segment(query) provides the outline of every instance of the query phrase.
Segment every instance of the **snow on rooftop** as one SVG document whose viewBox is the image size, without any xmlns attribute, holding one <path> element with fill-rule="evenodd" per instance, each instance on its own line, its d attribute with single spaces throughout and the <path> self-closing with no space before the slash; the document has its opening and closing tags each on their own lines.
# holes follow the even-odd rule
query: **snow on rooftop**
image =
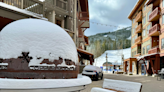
<svg viewBox="0 0 164 92">
<path fill-rule="evenodd" d="M 0 58 L 7 59 L 13 58 L 17 58 L 18 56 L 22 56 L 21 52 L 29 52 L 29 56 L 33 57 L 32 58 L 29 64 L 29 66 L 33 65 L 37 65 L 41 63 L 44 59 L 50 59 L 48 60 L 53 61 L 56 59 L 58 60 L 60 56 L 64 60 L 65 59 L 69 59 L 76 63 L 78 62 L 77 51 L 76 47 L 73 40 L 72 39 L 67 32 L 57 25 L 47 21 L 38 19 L 23 19 L 11 23 L 4 27 L 0 33 Z M 66 65 L 64 62 L 60 65 Z M 40 57 L 42 58 L 40 59 L 36 59 Z"/>
<path fill-rule="evenodd" d="M 19 8 L 11 5 L 6 4 L 2 2 L 0 2 L 0 6 L 11 10 L 19 12 L 25 14 L 38 18 L 44 19 L 45 20 L 49 20 L 45 18 L 44 18 L 42 14 L 38 14 L 33 12 L 22 9 Z"/>
<path fill-rule="evenodd" d="M 122 60 L 121 55 L 122 52 L 124 56 L 124 59 L 130 58 L 131 56 L 131 48 L 126 48 L 128 49 L 118 50 L 108 50 L 104 52 L 101 56 L 95 59 L 94 65 L 99 67 L 103 65 L 104 62 L 105 64 L 106 60 L 106 53 L 108 53 L 107 58 L 108 56 L 108 62 L 112 62 L 114 64 L 118 64 L 116 63 L 121 64 Z M 117 63 L 114 62 L 118 61 L 117 62 Z"/>
<path fill-rule="evenodd" d="M 47 88 L 57 88 L 72 87 L 78 86 L 87 85 L 93 82 L 91 80 L 90 78 L 86 76 L 78 75 L 78 78 L 72 79 L 6 79 L 0 78 L 0 89 L 38 89 L 42 88 L 40 89 Z"/>
</svg>

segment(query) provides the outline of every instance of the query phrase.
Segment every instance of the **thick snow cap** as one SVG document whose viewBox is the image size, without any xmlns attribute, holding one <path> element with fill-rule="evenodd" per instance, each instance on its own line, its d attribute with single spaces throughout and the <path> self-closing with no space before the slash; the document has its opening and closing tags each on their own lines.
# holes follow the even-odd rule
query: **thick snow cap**
<svg viewBox="0 0 164 92">
<path fill-rule="evenodd" d="M 32 65 L 36 65 L 40 64 L 43 60 L 44 59 L 48 59 L 51 61 L 60 59 L 58 58 L 60 57 L 64 59 L 69 59 L 73 61 L 77 64 L 78 60 L 77 56 L 77 52 L 76 47 L 72 39 L 66 31 L 57 25 L 47 21 L 36 19 L 23 19 L 11 23 L 9 24 L 4 28 L 2 30 L 0 33 L 0 58 L 4 59 L 17 58 L 19 57 L 17 56 L 22 56 L 21 52 L 29 52 L 29 56 L 33 57 L 32 58 L 29 64 L 29 66 Z M 36 58 L 40 58 L 41 56 L 41 60 Z M 62 63 L 62 65 L 66 65 L 64 64 Z"/>
</svg>

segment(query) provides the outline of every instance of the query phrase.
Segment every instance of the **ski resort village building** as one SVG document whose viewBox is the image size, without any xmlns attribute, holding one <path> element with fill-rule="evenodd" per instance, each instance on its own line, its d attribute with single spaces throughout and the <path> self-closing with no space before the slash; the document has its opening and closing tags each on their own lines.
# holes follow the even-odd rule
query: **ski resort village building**
<svg viewBox="0 0 164 92">
<path fill-rule="evenodd" d="M 83 61 L 86 60 L 91 64 L 94 62 L 93 54 L 86 51 L 86 46 L 89 45 L 88 38 L 88 37 L 84 35 L 84 31 L 88 28 L 90 27 L 89 21 L 89 17 L 88 0 L 41 0 L 43 1 L 37 0 L 0 0 L 0 31 L 8 24 L 17 20 L 28 18 L 32 18 L 39 19 L 52 22 L 52 23 L 56 24 L 62 28 L 70 35 L 74 42 L 76 46 L 78 53 L 78 54 L 80 65 L 84 65 Z"/>
<path fill-rule="evenodd" d="M 164 32 L 164 11 L 164 1 L 162 0 L 138 0 L 138 1 L 130 13 L 128 17 L 132 22 L 132 27 L 131 36 L 132 34 L 131 43 L 131 58 L 124 60 L 124 72 L 128 74 L 150 75 L 152 75 L 153 76 L 157 74 L 159 69 L 164 68 Z"/>
</svg>

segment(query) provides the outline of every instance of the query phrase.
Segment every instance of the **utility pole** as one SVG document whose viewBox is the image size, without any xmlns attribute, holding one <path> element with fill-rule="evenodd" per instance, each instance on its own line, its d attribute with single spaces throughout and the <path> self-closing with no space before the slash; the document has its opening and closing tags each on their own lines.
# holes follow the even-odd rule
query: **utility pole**
<svg viewBox="0 0 164 92">
<path fill-rule="evenodd" d="M 107 58 L 108 60 L 107 54 L 106 52 L 106 71 L 108 70 L 107 66 L 108 68 L 108 64 L 107 63 L 108 63 Z"/>
</svg>

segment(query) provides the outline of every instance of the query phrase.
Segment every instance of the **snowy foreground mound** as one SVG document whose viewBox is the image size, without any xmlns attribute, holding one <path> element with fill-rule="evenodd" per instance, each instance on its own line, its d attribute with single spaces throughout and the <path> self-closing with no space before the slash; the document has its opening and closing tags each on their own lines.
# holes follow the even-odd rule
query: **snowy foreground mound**
<svg viewBox="0 0 164 92">
<path fill-rule="evenodd" d="M 91 80 L 90 78 L 86 76 L 78 75 L 78 78 L 74 79 L 25 79 L 27 80 L 21 79 L 4 79 L 0 78 L 0 89 L 38 89 L 43 88 L 41 89 L 46 88 L 58 88 L 71 87 L 78 86 L 87 85 L 93 82 Z"/>
<path fill-rule="evenodd" d="M 106 53 L 108 53 L 108 62 L 112 62 L 114 64 L 121 64 L 122 59 L 121 54 L 121 52 L 124 56 L 124 59 L 130 58 L 131 56 L 131 48 L 126 48 L 128 49 L 118 50 L 108 50 L 104 52 L 101 56 L 95 59 L 95 61 L 94 65 L 99 66 L 99 67 L 103 65 L 103 63 L 107 62 L 106 61 Z"/>
<path fill-rule="evenodd" d="M 4 28 L 2 30 L 0 33 L 0 58 L 4 59 L 17 58 L 23 54 L 20 53 L 25 52 L 29 52 L 29 57 L 30 55 L 33 59 L 30 61 L 29 66 L 32 65 L 37 65 L 41 63 L 44 59 L 49 59 L 49 61 L 51 61 L 58 60 L 60 56 L 63 60 L 65 59 L 69 59 L 75 62 L 76 63 L 78 62 L 77 53 L 76 47 L 72 39 L 68 34 L 67 32 L 57 25 L 47 21 L 36 19 L 23 19 L 11 23 L 9 24 Z M 65 62 L 64 62 L 60 65 L 65 65 Z"/>
</svg>

